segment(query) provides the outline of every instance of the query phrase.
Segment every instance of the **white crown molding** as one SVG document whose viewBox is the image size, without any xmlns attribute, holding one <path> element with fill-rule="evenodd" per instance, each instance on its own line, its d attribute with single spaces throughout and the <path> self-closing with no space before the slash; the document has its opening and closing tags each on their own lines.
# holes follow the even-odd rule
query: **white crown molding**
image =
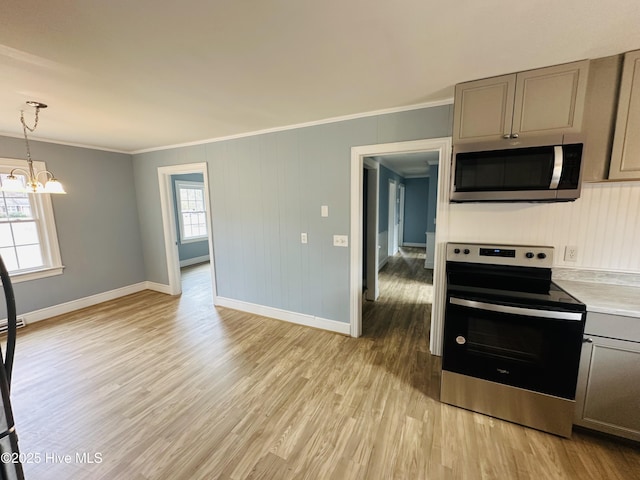
<svg viewBox="0 0 640 480">
<path fill-rule="evenodd" d="M 120 150 L 100 146 L 69 142 L 50 139 L 32 136 L 29 137 L 30 141 L 42 142 L 61 145 L 123 154 L 134 155 L 177 148 L 200 145 L 266 134 L 325 124 L 364 118 L 372 116 L 396 113 L 426 108 L 429 108 L 453 104 L 453 98 L 446 99 L 401 107 L 397 107 L 330 118 L 302 123 L 248 132 L 226 136 L 200 140 L 196 141 L 136 150 Z M 0 132 L 0 136 L 21 139 L 24 137 L 18 134 L 5 132 Z"/>
<path fill-rule="evenodd" d="M 113 149 L 105 147 L 69 142 L 56 140 L 34 136 L 30 133 L 29 138 L 29 142 L 38 142 L 54 144 L 73 147 L 116 153 L 130 155 L 133 153 L 128 151 Z M 0 132 L 0 136 L 19 139 L 24 140 L 24 136 L 14 133 Z"/>
<path fill-rule="evenodd" d="M 329 118 L 320 120 L 260 130 L 221 137 L 217 137 L 203 140 L 138 150 L 127 152 L 133 155 L 184 147 L 193 146 L 230 140 L 254 136 L 308 127 L 351 120 L 373 116 L 396 113 L 426 108 L 430 108 L 453 104 L 453 98 L 448 98 L 443 100 L 428 102 L 407 106 L 391 108 L 361 113 Z"/>
</svg>

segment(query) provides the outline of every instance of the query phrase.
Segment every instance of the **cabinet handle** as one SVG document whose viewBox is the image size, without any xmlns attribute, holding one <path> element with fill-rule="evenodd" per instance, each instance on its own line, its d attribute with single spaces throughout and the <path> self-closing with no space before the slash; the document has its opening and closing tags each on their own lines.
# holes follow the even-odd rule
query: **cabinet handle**
<svg viewBox="0 0 640 480">
<path fill-rule="evenodd" d="M 583 343 L 593 343 L 593 342 L 592 338 L 588 337 L 583 337 Z"/>
<path fill-rule="evenodd" d="M 503 135 L 503 138 L 506 139 L 510 139 L 511 137 L 511 135 L 510 134 L 507 134 Z"/>
<path fill-rule="evenodd" d="M 511 139 L 512 138 L 516 139 L 519 138 L 519 134 L 517 133 L 515 133 L 511 135 Z"/>
</svg>

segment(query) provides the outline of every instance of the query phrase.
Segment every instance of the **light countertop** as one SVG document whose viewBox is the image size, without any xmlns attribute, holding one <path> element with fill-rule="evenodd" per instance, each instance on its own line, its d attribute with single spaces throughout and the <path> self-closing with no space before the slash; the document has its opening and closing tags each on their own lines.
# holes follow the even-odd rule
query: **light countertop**
<svg viewBox="0 0 640 480">
<path fill-rule="evenodd" d="M 627 316 L 640 318 L 640 287 L 633 285 L 626 285 L 559 279 L 554 279 L 555 283 L 582 302 L 587 306 L 587 311 L 592 312 Z"/>
</svg>

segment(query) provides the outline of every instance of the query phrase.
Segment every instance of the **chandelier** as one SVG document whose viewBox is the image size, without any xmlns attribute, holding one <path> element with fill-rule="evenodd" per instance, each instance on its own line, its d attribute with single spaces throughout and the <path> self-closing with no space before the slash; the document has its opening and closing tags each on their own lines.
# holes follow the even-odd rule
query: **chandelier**
<svg viewBox="0 0 640 480">
<path fill-rule="evenodd" d="M 35 108 L 35 119 L 33 127 L 27 126 L 24 119 L 24 111 L 21 111 L 20 120 L 22 125 L 26 147 L 27 157 L 27 170 L 20 168 L 16 168 L 12 169 L 9 175 L 3 181 L 0 191 L 26 193 L 47 193 L 64 194 L 66 193 L 62 185 L 49 170 L 45 170 L 38 172 L 35 171 L 31 157 L 27 131 L 34 132 L 38 124 L 39 114 L 40 109 L 47 108 L 47 105 L 36 101 L 26 101 L 27 105 Z M 25 176 L 24 180 L 14 175 L 17 172 L 21 173 L 20 177 Z M 43 182 L 39 180 L 42 177 Z"/>
</svg>

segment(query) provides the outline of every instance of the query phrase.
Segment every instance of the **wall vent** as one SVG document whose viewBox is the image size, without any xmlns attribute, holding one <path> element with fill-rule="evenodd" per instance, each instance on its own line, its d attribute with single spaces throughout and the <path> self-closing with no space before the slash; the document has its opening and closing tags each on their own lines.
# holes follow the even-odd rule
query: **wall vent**
<svg viewBox="0 0 640 480">
<path fill-rule="evenodd" d="M 7 332 L 8 328 L 8 320 L 6 319 L 2 319 L 4 320 L 0 320 L 0 334 L 3 334 Z M 16 322 L 17 328 L 21 328 L 26 326 L 26 323 L 23 317 L 18 317 Z"/>
</svg>

